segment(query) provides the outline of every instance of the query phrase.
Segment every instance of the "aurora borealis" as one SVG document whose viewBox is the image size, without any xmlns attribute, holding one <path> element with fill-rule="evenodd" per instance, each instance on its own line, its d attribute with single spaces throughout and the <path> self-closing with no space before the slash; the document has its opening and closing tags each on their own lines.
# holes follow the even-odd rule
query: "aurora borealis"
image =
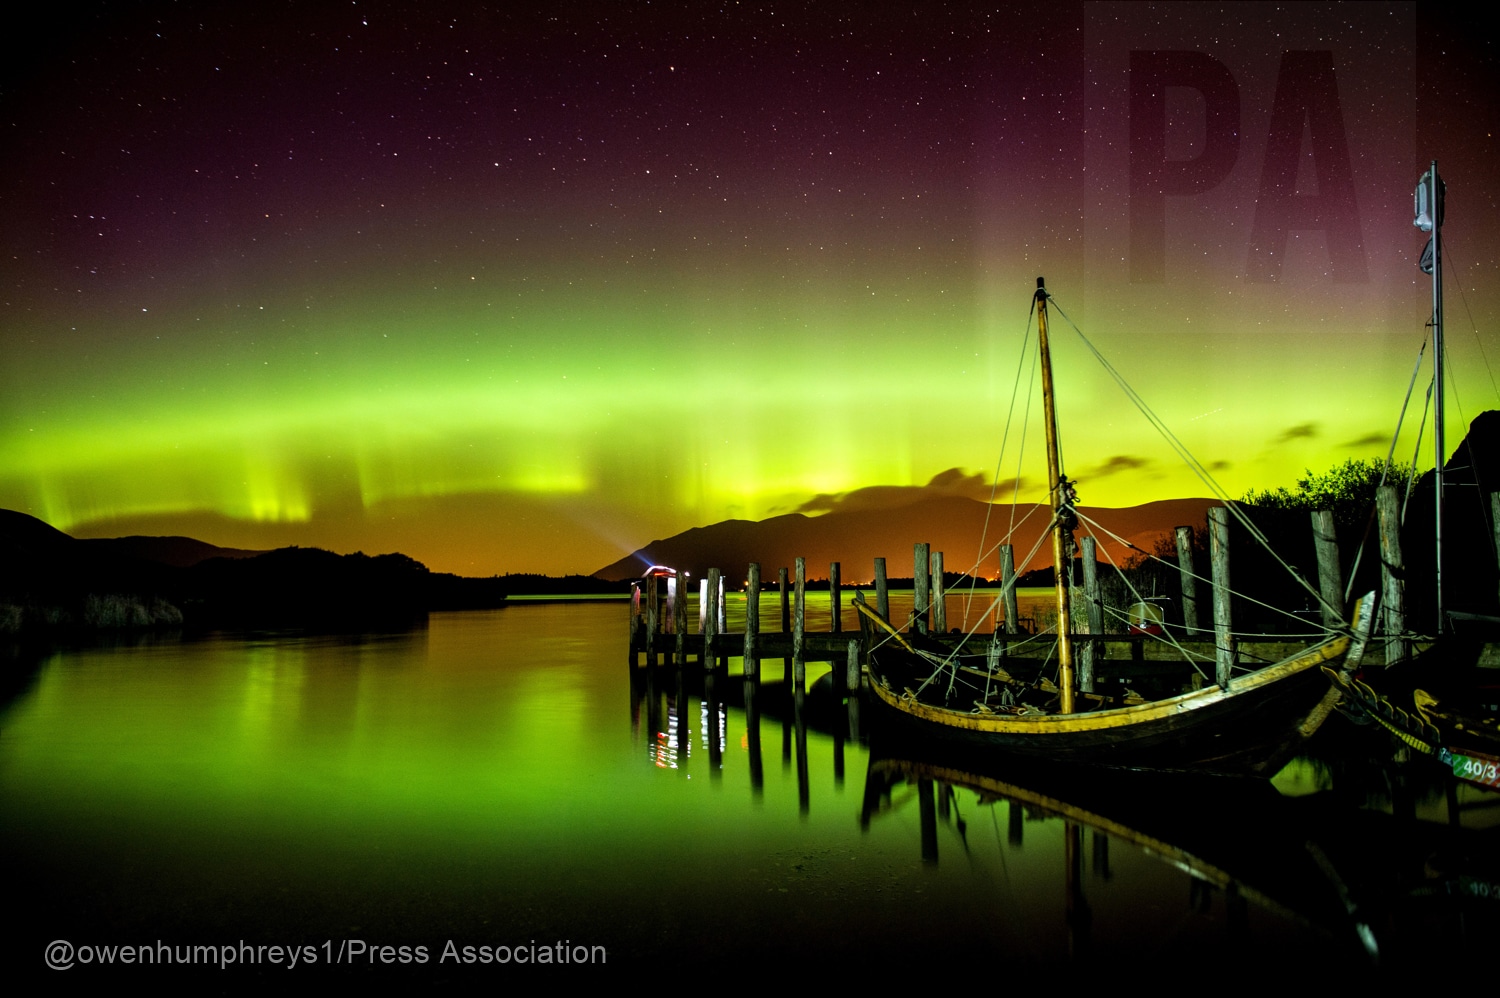
<svg viewBox="0 0 1500 998">
<path fill-rule="evenodd" d="M 1410 191 L 1434 157 L 1448 183 L 1449 446 L 1478 411 L 1500 405 L 1487 363 L 1498 362 L 1496 88 L 1493 48 L 1412 4 L 1270 5 L 1033 4 L 995 12 L 969 3 L 928 10 L 580 3 L 527 14 L 471 4 L 61 5 L 44 27 L 12 37 L 0 96 L 7 153 L 0 165 L 0 503 L 80 536 L 187 534 L 225 546 L 400 550 L 442 572 L 590 572 L 655 538 L 723 519 L 829 507 L 843 494 L 879 486 L 988 489 L 1005 423 L 1030 288 L 1042 273 L 1059 303 L 1234 495 L 1386 449 L 1428 314 Z M 1057 357 L 1069 469 L 1087 503 L 1113 506 L 1205 492 L 1169 455 L 1059 321 Z M 1131 271 L 1132 177 L 1144 160 L 1131 121 L 1132 52 L 1204 52 L 1234 85 L 1238 117 L 1215 133 L 1206 97 L 1182 85 L 1135 108 L 1164 116 L 1168 171 L 1233 135 L 1219 179 L 1162 198 L 1161 277 Z M 1288 221 L 1276 211 L 1329 210 L 1330 158 L 1344 147 L 1363 271 L 1333 266 L 1328 223 Z M 1276 195 L 1277 122 L 1306 125 L 1292 181 Z M 1332 77 L 1297 76 L 1285 52 L 1329 52 Z M 1414 427 L 1396 449 L 1410 460 Z"/>
</svg>

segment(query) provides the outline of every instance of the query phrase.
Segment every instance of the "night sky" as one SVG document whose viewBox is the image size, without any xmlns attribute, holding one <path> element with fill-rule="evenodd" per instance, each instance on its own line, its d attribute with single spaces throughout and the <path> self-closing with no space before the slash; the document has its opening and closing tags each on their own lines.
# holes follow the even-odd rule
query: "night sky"
<svg viewBox="0 0 1500 998">
<path fill-rule="evenodd" d="M 8 32 L 1 98 L 0 501 L 77 535 L 188 534 L 220 545 L 406 552 L 438 571 L 588 573 L 655 538 L 723 519 L 835 508 L 851 493 L 909 499 L 923 489 L 989 496 L 989 482 L 1017 475 L 1014 449 L 997 465 L 1035 277 L 1234 496 L 1356 457 L 1384 457 L 1429 314 L 1429 280 L 1414 266 L 1424 238 L 1412 225 L 1412 187 L 1434 157 L 1449 187 L 1446 246 L 1450 448 L 1476 413 L 1500 405 L 1489 364 L 1500 364 L 1500 164 L 1495 52 L 1470 26 L 1430 22 L 1422 4 L 1191 4 L 873 5 L 856 5 L 562 4 L 540 14 L 460 4 L 50 4 L 39 29 Z M 1169 453 L 1054 313 L 1061 416 L 1068 468 L 1085 503 L 1110 507 L 1207 492 Z M 1044 478 L 1035 446 L 1020 473 L 1026 500 Z M 1409 425 L 1396 454 L 1410 461 L 1416 430 Z"/>
</svg>

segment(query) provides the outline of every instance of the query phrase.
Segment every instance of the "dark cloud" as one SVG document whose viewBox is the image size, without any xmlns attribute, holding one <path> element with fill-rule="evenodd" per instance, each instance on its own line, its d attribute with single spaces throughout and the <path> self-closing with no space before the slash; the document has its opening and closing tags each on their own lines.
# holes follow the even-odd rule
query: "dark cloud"
<svg viewBox="0 0 1500 998">
<path fill-rule="evenodd" d="M 819 494 L 798 507 L 795 512 L 817 514 L 836 510 L 845 511 L 885 509 L 908 505 L 927 498 L 957 496 L 988 501 L 992 494 L 992 484 L 980 473 L 969 474 L 960 468 L 951 468 L 937 474 L 924 486 L 872 486 L 843 493 Z M 993 493 L 997 498 L 1008 496 L 1018 483 L 1012 479 L 993 484 Z"/>
<path fill-rule="evenodd" d="M 1216 472 L 1228 470 L 1232 467 L 1232 463 L 1226 460 L 1220 460 L 1210 463 L 1207 467 L 1210 472 Z"/>
<path fill-rule="evenodd" d="M 1349 442 L 1343 445 L 1350 448 L 1362 448 L 1377 445 L 1388 444 L 1390 439 L 1388 435 L 1380 432 L 1373 432 Z"/>
<path fill-rule="evenodd" d="M 1105 477 L 1117 473 L 1142 469 L 1150 465 L 1150 459 L 1126 455 L 1115 455 L 1096 467 L 1087 470 L 1082 473 L 1083 479 Z"/>
<path fill-rule="evenodd" d="M 1279 444 L 1298 439 L 1310 439 L 1319 435 L 1319 424 L 1311 422 L 1295 425 L 1285 430 L 1276 438 L 1275 443 Z"/>
</svg>

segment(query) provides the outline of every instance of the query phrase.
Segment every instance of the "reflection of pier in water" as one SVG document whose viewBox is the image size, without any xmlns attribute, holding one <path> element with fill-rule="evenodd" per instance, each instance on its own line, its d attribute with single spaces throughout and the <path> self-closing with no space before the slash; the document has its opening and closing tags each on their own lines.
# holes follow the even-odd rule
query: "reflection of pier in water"
<svg viewBox="0 0 1500 998">
<path fill-rule="evenodd" d="M 827 676 L 807 691 L 784 683 L 763 683 L 717 670 L 703 671 L 662 667 L 641 669 L 633 675 L 631 686 L 631 722 L 633 739 L 645 748 L 650 763 L 661 768 L 684 769 L 697 752 L 706 754 L 709 778 L 720 779 L 730 736 L 731 709 L 744 716 L 743 748 L 747 757 L 751 791 L 756 797 L 764 793 L 765 775 L 763 721 L 780 722 L 780 755 L 783 767 L 796 769 L 799 809 L 805 814 L 811 806 L 808 729 L 832 739 L 832 773 L 836 785 L 844 785 L 846 743 L 862 741 L 859 697 L 844 697 Z"/>
<path fill-rule="evenodd" d="M 1344 969 L 1409 967 L 1444 945 L 1490 939 L 1500 928 L 1500 827 L 1477 804 L 1405 783 L 1399 770 L 1388 775 L 1387 804 L 1382 806 L 1373 781 L 1357 784 L 1346 772 L 1333 772 L 1334 785 L 1350 789 L 1286 798 L 1266 781 L 1195 781 L 1128 773 L 1062 774 L 941 756 L 891 742 L 828 675 L 799 694 L 793 684 L 753 682 L 723 671 L 659 667 L 636 670 L 631 687 L 632 737 L 653 765 L 743 788 L 757 801 L 776 789 L 775 754 L 779 740 L 782 786 L 795 782 L 798 813 L 807 818 L 831 765 L 834 787 L 846 785 L 845 750 L 873 747 L 862 793 L 837 801 L 871 836 L 871 853 L 860 861 L 888 862 L 891 846 L 934 876 L 972 878 L 974 891 L 1012 926 L 964 928 L 974 946 L 1042 945 L 1067 961 L 1116 960 L 1127 937 L 1140 955 L 1207 967 L 1215 960 L 1244 960 L 1266 945 L 1314 953 Z"/>
<path fill-rule="evenodd" d="M 1377 797 L 1326 792 L 1299 798 L 1284 797 L 1263 781 L 1183 782 L 1132 773 L 1086 774 L 981 766 L 902 747 L 916 758 L 881 757 L 878 731 L 861 810 L 862 827 L 916 803 L 919 831 L 914 851 L 934 871 L 952 848 L 971 865 L 976 842 L 968 832 L 975 813 L 989 812 L 1001 860 L 1018 858 L 1029 844 L 1028 828 L 1044 828 L 1042 851 L 1056 859 L 1056 904 L 1070 959 L 1088 959 L 1091 949 L 1119 938 L 1118 928 L 1098 931 L 1094 898 L 1109 893 L 1121 865 L 1157 864 L 1186 876 L 1182 921 L 1212 918 L 1223 944 L 1216 958 L 1252 955 L 1266 915 L 1301 930 L 1298 938 L 1325 951 L 1332 967 L 1394 969 L 1425 967 L 1433 954 L 1491 940 L 1500 927 L 1500 827 L 1450 793 L 1429 786 L 1426 798 L 1442 804 L 1419 820 L 1413 800 L 1421 791 L 1396 773 L 1390 783 L 1390 813 L 1372 807 Z"/>
</svg>

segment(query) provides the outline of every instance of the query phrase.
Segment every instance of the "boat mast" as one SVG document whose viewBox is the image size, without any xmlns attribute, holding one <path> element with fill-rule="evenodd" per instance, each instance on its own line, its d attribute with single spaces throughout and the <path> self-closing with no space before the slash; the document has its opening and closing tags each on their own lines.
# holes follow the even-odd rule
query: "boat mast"
<svg viewBox="0 0 1500 998">
<path fill-rule="evenodd" d="M 1076 516 L 1071 507 L 1071 490 L 1062 472 L 1047 324 L 1047 295 L 1043 277 L 1038 277 L 1034 300 L 1037 312 L 1049 481 L 1049 496 L 1055 512 L 1052 542 L 1056 585 L 1059 668 L 1060 713 L 1074 712 L 1074 674 L 1072 652 L 1069 590 L 1071 579 L 1073 532 Z"/>
</svg>

